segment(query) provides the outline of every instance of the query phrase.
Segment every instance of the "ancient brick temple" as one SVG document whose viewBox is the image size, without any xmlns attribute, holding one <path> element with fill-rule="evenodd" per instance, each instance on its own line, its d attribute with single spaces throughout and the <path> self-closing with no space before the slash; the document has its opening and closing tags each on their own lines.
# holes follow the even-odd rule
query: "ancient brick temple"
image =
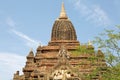
<svg viewBox="0 0 120 80">
<path fill-rule="evenodd" d="M 105 62 L 103 53 L 100 50 L 96 51 L 95 52 L 94 48 L 90 42 L 89 43 L 85 45 L 81 45 L 79 41 L 77 41 L 76 31 L 75 30 L 73 25 L 67 16 L 65 11 L 64 4 L 62 4 L 60 15 L 58 19 L 54 22 L 51 35 L 51 40 L 48 44 L 47 46 L 39 46 L 37 49 L 36 54 L 34 54 L 32 50 L 31 50 L 26 58 L 27 58 L 26 64 L 23 69 L 23 75 L 19 75 L 19 71 L 17 71 L 14 75 L 13 80 L 87 80 L 86 77 L 87 76 L 93 73 L 96 68 L 100 68 L 101 70 L 89 79 L 94 80 L 101 80 L 101 76 L 100 76 L 104 71 L 105 66 L 106 68 L 106 64 Z"/>
</svg>

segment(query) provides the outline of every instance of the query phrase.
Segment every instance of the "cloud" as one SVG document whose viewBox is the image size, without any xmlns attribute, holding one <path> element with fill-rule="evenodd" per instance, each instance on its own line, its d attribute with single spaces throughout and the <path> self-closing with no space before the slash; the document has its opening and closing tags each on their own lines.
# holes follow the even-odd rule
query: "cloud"
<svg viewBox="0 0 120 80">
<path fill-rule="evenodd" d="M 83 0 L 76 0 L 74 3 L 75 8 L 78 10 L 82 17 L 83 16 L 85 19 L 86 20 L 96 25 L 101 26 L 109 26 L 111 24 L 111 20 L 109 18 L 107 14 L 99 5 L 94 5 L 96 4 L 92 5 L 86 5 L 86 4 L 81 1 Z"/>
<path fill-rule="evenodd" d="M 2 52 L 0 52 L 0 80 L 12 80 L 13 75 L 16 71 L 17 70 L 18 70 L 22 71 L 23 66 L 25 65 L 25 61 L 26 61 L 24 56 L 19 55 L 14 53 Z M 7 74 L 7 78 L 6 76 Z"/>
<path fill-rule="evenodd" d="M 39 43 L 37 40 L 35 40 L 24 34 L 23 33 L 16 30 L 13 28 L 18 27 L 15 25 L 17 25 L 14 20 L 10 17 L 9 16 L 6 20 L 6 24 L 10 27 L 10 31 L 11 31 L 15 34 L 21 38 L 25 41 L 27 46 L 31 48 L 35 48 L 39 46 L 40 45 L 40 41 Z"/>
<path fill-rule="evenodd" d="M 13 21 L 13 19 L 9 17 L 6 19 L 7 26 L 8 25 L 11 27 L 15 27 L 16 25 L 15 21 Z"/>
<path fill-rule="evenodd" d="M 14 29 L 12 29 L 10 30 L 18 36 L 22 38 L 22 39 L 26 41 L 26 45 L 30 47 L 36 48 L 39 44 L 40 46 L 40 43 L 36 40 L 33 39 L 26 35 L 21 32 L 18 31 Z"/>
</svg>

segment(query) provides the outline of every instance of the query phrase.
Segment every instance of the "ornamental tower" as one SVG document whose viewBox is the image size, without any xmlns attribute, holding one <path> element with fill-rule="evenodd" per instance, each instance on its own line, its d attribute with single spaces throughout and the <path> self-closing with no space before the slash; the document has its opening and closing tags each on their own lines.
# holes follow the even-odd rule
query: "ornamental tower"
<svg viewBox="0 0 120 80">
<path fill-rule="evenodd" d="M 50 46 L 61 45 L 63 43 L 68 46 L 79 46 L 79 42 L 77 40 L 76 32 L 72 23 L 69 19 L 67 15 L 64 7 L 64 3 L 62 3 L 60 15 L 58 19 L 54 22 L 51 35 L 51 41 L 49 43 Z"/>
</svg>

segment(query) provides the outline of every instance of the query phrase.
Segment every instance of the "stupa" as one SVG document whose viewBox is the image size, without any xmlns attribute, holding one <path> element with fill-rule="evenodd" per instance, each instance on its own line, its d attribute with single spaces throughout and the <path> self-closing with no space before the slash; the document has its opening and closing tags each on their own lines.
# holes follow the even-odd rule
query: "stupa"
<svg viewBox="0 0 120 80">
<path fill-rule="evenodd" d="M 54 22 L 52 29 L 51 37 L 51 41 L 49 41 L 47 46 L 38 46 L 36 53 L 32 53 L 34 52 L 31 50 L 26 58 L 27 58 L 26 64 L 25 65 L 23 69 L 23 75 L 19 75 L 19 71 L 17 71 L 14 75 L 13 80 L 87 80 L 86 77 L 88 75 L 92 74 L 92 73 L 96 68 L 100 68 L 101 69 L 100 72 L 95 75 L 96 76 L 91 77 L 91 80 L 101 80 L 100 73 L 101 75 L 104 71 L 105 66 L 106 68 L 106 64 L 104 58 L 104 54 L 100 51 L 102 50 L 95 51 L 93 46 L 89 41 L 89 43 L 85 45 L 81 45 L 79 41 L 78 42 L 77 37 L 75 29 L 72 23 L 69 19 L 67 15 L 65 10 L 64 3 L 62 3 L 62 5 L 60 15 L 58 19 Z"/>
</svg>

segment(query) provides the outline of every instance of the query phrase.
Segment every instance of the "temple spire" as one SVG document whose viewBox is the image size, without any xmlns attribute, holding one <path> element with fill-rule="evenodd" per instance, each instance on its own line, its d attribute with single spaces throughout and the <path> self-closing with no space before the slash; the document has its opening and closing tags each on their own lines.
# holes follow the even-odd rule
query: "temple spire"
<svg viewBox="0 0 120 80">
<path fill-rule="evenodd" d="M 67 19 L 68 18 L 65 10 L 64 3 L 62 2 L 61 10 L 59 19 Z"/>
</svg>

